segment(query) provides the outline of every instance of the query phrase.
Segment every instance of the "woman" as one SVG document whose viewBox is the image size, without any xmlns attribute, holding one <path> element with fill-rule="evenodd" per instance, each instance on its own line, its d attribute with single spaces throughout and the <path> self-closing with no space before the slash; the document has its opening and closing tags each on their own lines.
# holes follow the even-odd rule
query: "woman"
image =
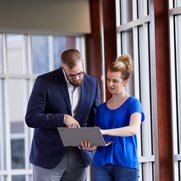
<svg viewBox="0 0 181 181">
<path fill-rule="evenodd" d="M 127 93 L 125 88 L 128 83 L 132 70 L 132 63 L 130 55 L 122 55 L 115 60 L 108 68 L 107 75 L 107 86 L 108 90 L 111 94 L 111 98 L 106 102 L 102 104 L 97 108 L 95 120 L 95 126 L 100 127 L 101 132 L 104 137 L 106 141 L 113 141 L 109 146 L 102 147 L 98 147 L 93 160 L 93 181 L 138 181 L 139 177 L 139 167 L 137 151 L 137 136 L 136 136 L 139 132 L 141 123 L 144 119 L 144 115 L 141 109 L 141 105 L 138 99 L 132 96 Z M 90 147 L 91 143 L 87 142 L 82 142 L 82 149 L 93 149 L 96 147 Z"/>
</svg>

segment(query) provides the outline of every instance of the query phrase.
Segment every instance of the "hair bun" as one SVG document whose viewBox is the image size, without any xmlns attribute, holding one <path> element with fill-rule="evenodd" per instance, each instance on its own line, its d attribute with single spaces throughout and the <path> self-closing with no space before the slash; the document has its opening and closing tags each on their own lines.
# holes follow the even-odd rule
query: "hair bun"
<svg viewBox="0 0 181 181">
<path fill-rule="evenodd" d="M 120 62 L 122 64 L 123 63 L 127 68 L 130 73 L 132 70 L 132 60 L 130 55 L 126 54 L 124 55 L 122 55 L 117 58 L 116 61 Z"/>
</svg>

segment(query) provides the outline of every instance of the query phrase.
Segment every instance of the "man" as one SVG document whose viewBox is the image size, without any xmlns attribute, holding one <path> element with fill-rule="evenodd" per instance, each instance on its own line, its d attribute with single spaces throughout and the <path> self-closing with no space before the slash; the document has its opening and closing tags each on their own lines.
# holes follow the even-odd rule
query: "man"
<svg viewBox="0 0 181 181">
<path fill-rule="evenodd" d="M 27 109 L 26 118 L 25 116 L 26 124 L 30 127 L 35 128 L 30 156 L 30 161 L 33 165 L 33 181 L 73 181 L 81 181 L 86 180 L 87 174 L 87 169 L 92 157 L 92 152 L 87 152 L 76 147 L 64 147 L 57 130 L 57 127 L 67 127 L 72 128 L 79 127 L 94 126 L 93 120 L 95 114 L 95 110 L 99 103 L 100 92 L 99 91 L 98 81 L 93 77 L 85 73 L 83 69 L 83 63 L 81 55 L 79 51 L 75 49 L 70 49 L 63 52 L 61 56 L 62 66 L 58 69 L 40 76 L 36 80 L 29 101 Z"/>
</svg>

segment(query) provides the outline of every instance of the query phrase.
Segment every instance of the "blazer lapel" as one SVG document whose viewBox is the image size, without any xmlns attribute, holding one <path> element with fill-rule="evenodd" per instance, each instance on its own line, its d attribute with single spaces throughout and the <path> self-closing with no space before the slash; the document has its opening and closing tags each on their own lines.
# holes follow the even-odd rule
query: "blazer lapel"
<svg viewBox="0 0 181 181">
<path fill-rule="evenodd" d="M 87 83 L 85 78 L 84 78 L 81 88 L 81 93 L 78 107 L 77 112 L 75 116 L 75 119 L 80 113 L 81 115 L 81 108 L 85 106 L 83 105 L 87 102 L 88 96 L 88 91 L 87 93 L 88 89 L 88 88 L 86 84 Z"/>
<path fill-rule="evenodd" d="M 71 114 L 71 107 L 69 95 L 66 81 L 64 77 L 64 75 L 62 69 L 60 69 L 62 68 L 58 69 L 58 77 L 57 75 L 60 86 L 59 87 L 63 95 L 65 101 L 67 105 L 67 109 L 68 109 L 70 116 Z"/>
</svg>

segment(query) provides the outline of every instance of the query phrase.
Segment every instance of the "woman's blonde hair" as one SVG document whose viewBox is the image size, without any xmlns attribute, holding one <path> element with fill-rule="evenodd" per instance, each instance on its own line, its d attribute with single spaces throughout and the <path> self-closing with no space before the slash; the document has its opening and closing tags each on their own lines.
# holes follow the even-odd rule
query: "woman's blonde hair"
<svg viewBox="0 0 181 181">
<path fill-rule="evenodd" d="M 123 55 L 119 56 L 116 60 L 109 65 L 108 70 L 108 71 L 113 72 L 119 72 L 121 73 L 121 77 L 124 81 L 125 80 L 129 79 L 132 71 L 132 60 L 130 55 L 124 54 L 126 55 Z"/>
</svg>

